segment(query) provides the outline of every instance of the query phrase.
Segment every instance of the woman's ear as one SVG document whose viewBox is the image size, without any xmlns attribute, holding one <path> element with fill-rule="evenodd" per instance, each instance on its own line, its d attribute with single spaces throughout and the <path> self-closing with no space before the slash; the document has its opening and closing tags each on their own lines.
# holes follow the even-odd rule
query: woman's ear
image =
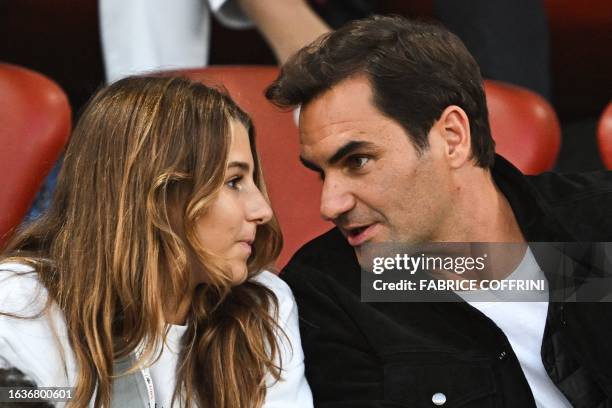
<svg viewBox="0 0 612 408">
<path fill-rule="evenodd" d="M 462 166 L 472 158 L 471 145 L 471 136 L 469 120 L 464 110 L 456 105 L 451 105 L 444 110 L 436 124 L 444 146 L 444 155 L 451 168 L 458 168 Z"/>
</svg>

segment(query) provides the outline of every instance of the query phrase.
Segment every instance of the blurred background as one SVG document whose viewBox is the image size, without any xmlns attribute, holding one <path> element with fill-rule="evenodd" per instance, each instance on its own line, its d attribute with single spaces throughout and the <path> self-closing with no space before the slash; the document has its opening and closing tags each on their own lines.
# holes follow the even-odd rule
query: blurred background
<svg viewBox="0 0 612 408">
<path fill-rule="evenodd" d="M 547 95 L 556 111 L 562 125 L 562 145 L 555 169 L 561 171 L 577 171 L 603 168 L 595 142 L 597 120 L 610 100 L 612 93 L 612 0 L 543 0 L 546 26 L 536 28 L 548 30 L 549 56 L 550 91 Z M 99 25 L 98 0 L 0 0 L 0 60 L 34 69 L 56 81 L 68 95 L 75 117 L 86 100 L 104 81 L 104 68 Z M 395 13 L 418 18 L 440 20 L 453 31 L 461 31 L 456 22 L 451 21 L 443 13 L 457 15 L 457 9 L 462 8 L 466 16 L 474 15 L 477 1 L 393 0 L 310 0 L 310 5 L 333 28 L 351 19 L 362 17 L 370 13 Z M 209 65 L 246 64 L 276 64 L 274 54 L 256 29 L 238 30 L 226 28 L 214 19 L 212 23 Z M 487 28 L 518 33 L 527 30 L 534 17 L 526 12 L 528 22 L 517 12 L 517 19 L 507 19 L 505 27 L 500 27 L 500 17 L 509 13 L 503 8 L 516 9 L 524 6 L 525 1 L 508 1 L 484 0 L 489 10 L 481 13 L 483 19 L 490 18 L 489 23 L 481 22 L 480 35 L 485 38 Z M 464 21 L 468 31 L 470 22 L 460 15 L 455 20 Z M 476 55 L 478 50 L 470 49 Z"/>
</svg>

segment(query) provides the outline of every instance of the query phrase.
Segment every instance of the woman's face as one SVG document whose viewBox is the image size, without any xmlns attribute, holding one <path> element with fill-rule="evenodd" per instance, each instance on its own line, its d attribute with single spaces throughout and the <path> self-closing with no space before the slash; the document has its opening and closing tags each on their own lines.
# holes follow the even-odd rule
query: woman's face
<svg viewBox="0 0 612 408">
<path fill-rule="evenodd" d="M 248 134 L 244 126 L 237 121 L 231 121 L 231 140 L 224 183 L 217 197 L 205 214 L 198 219 L 196 225 L 198 238 L 202 246 L 207 250 L 224 259 L 235 284 L 243 282 L 247 275 L 247 260 L 251 254 L 253 242 L 256 234 L 257 226 L 267 223 L 272 218 L 272 210 L 253 180 L 254 164 Z"/>
</svg>

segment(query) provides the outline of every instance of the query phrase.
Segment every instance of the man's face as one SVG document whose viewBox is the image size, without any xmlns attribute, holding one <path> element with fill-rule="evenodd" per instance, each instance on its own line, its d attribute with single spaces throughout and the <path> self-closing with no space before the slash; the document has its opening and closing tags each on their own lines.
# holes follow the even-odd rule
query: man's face
<svg viewBox="0 0 612 408">
<path fill-rule="evenodd" d="M 341 230 L 359 257 L 361 246 L 366 243 L 395 242 L 415 243 L 441 240 L 450 219 L 452 204 L 451 196 L 452 188 L 444 155 L 444 147 L 440 137 L 436 137 L 436 125 L 429 133 L 430 146 L 419 155 L 406 132 L 397 122 L 381 114 L 372 103 L 372 91 L 368 80 L 363 75 L 345 80 L 319 96 L 302 108 L 300 119 L 301 159 L 306 166 L 320 173 L 323 180 L 320 211 L 323 217 L 335 223 Z"/>
</svg>

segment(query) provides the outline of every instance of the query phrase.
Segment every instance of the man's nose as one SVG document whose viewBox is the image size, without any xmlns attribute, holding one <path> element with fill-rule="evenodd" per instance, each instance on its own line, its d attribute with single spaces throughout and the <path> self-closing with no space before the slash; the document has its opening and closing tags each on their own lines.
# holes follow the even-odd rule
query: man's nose
<svg viewBox="0 0 612 408">
<path fill-rule="evenodd" d="M 270 206 L 259 189 L 255 189 L 249 201 L 247 211 L 247 215 L 248 221 L 254 222 L 259 225 L 265 224 L 271 220 L 273 212 Z"/>
<path fill-rule="evenodd" d="M 328 221 L 333 221 L 343 214 L 351 210 L 355 204 L 355 200 L 353 195 L 346 186 L 339 182 L 328 177 L 324 180 L 321 196 L 320 212 L 323 218 Z"/>
</svg>

